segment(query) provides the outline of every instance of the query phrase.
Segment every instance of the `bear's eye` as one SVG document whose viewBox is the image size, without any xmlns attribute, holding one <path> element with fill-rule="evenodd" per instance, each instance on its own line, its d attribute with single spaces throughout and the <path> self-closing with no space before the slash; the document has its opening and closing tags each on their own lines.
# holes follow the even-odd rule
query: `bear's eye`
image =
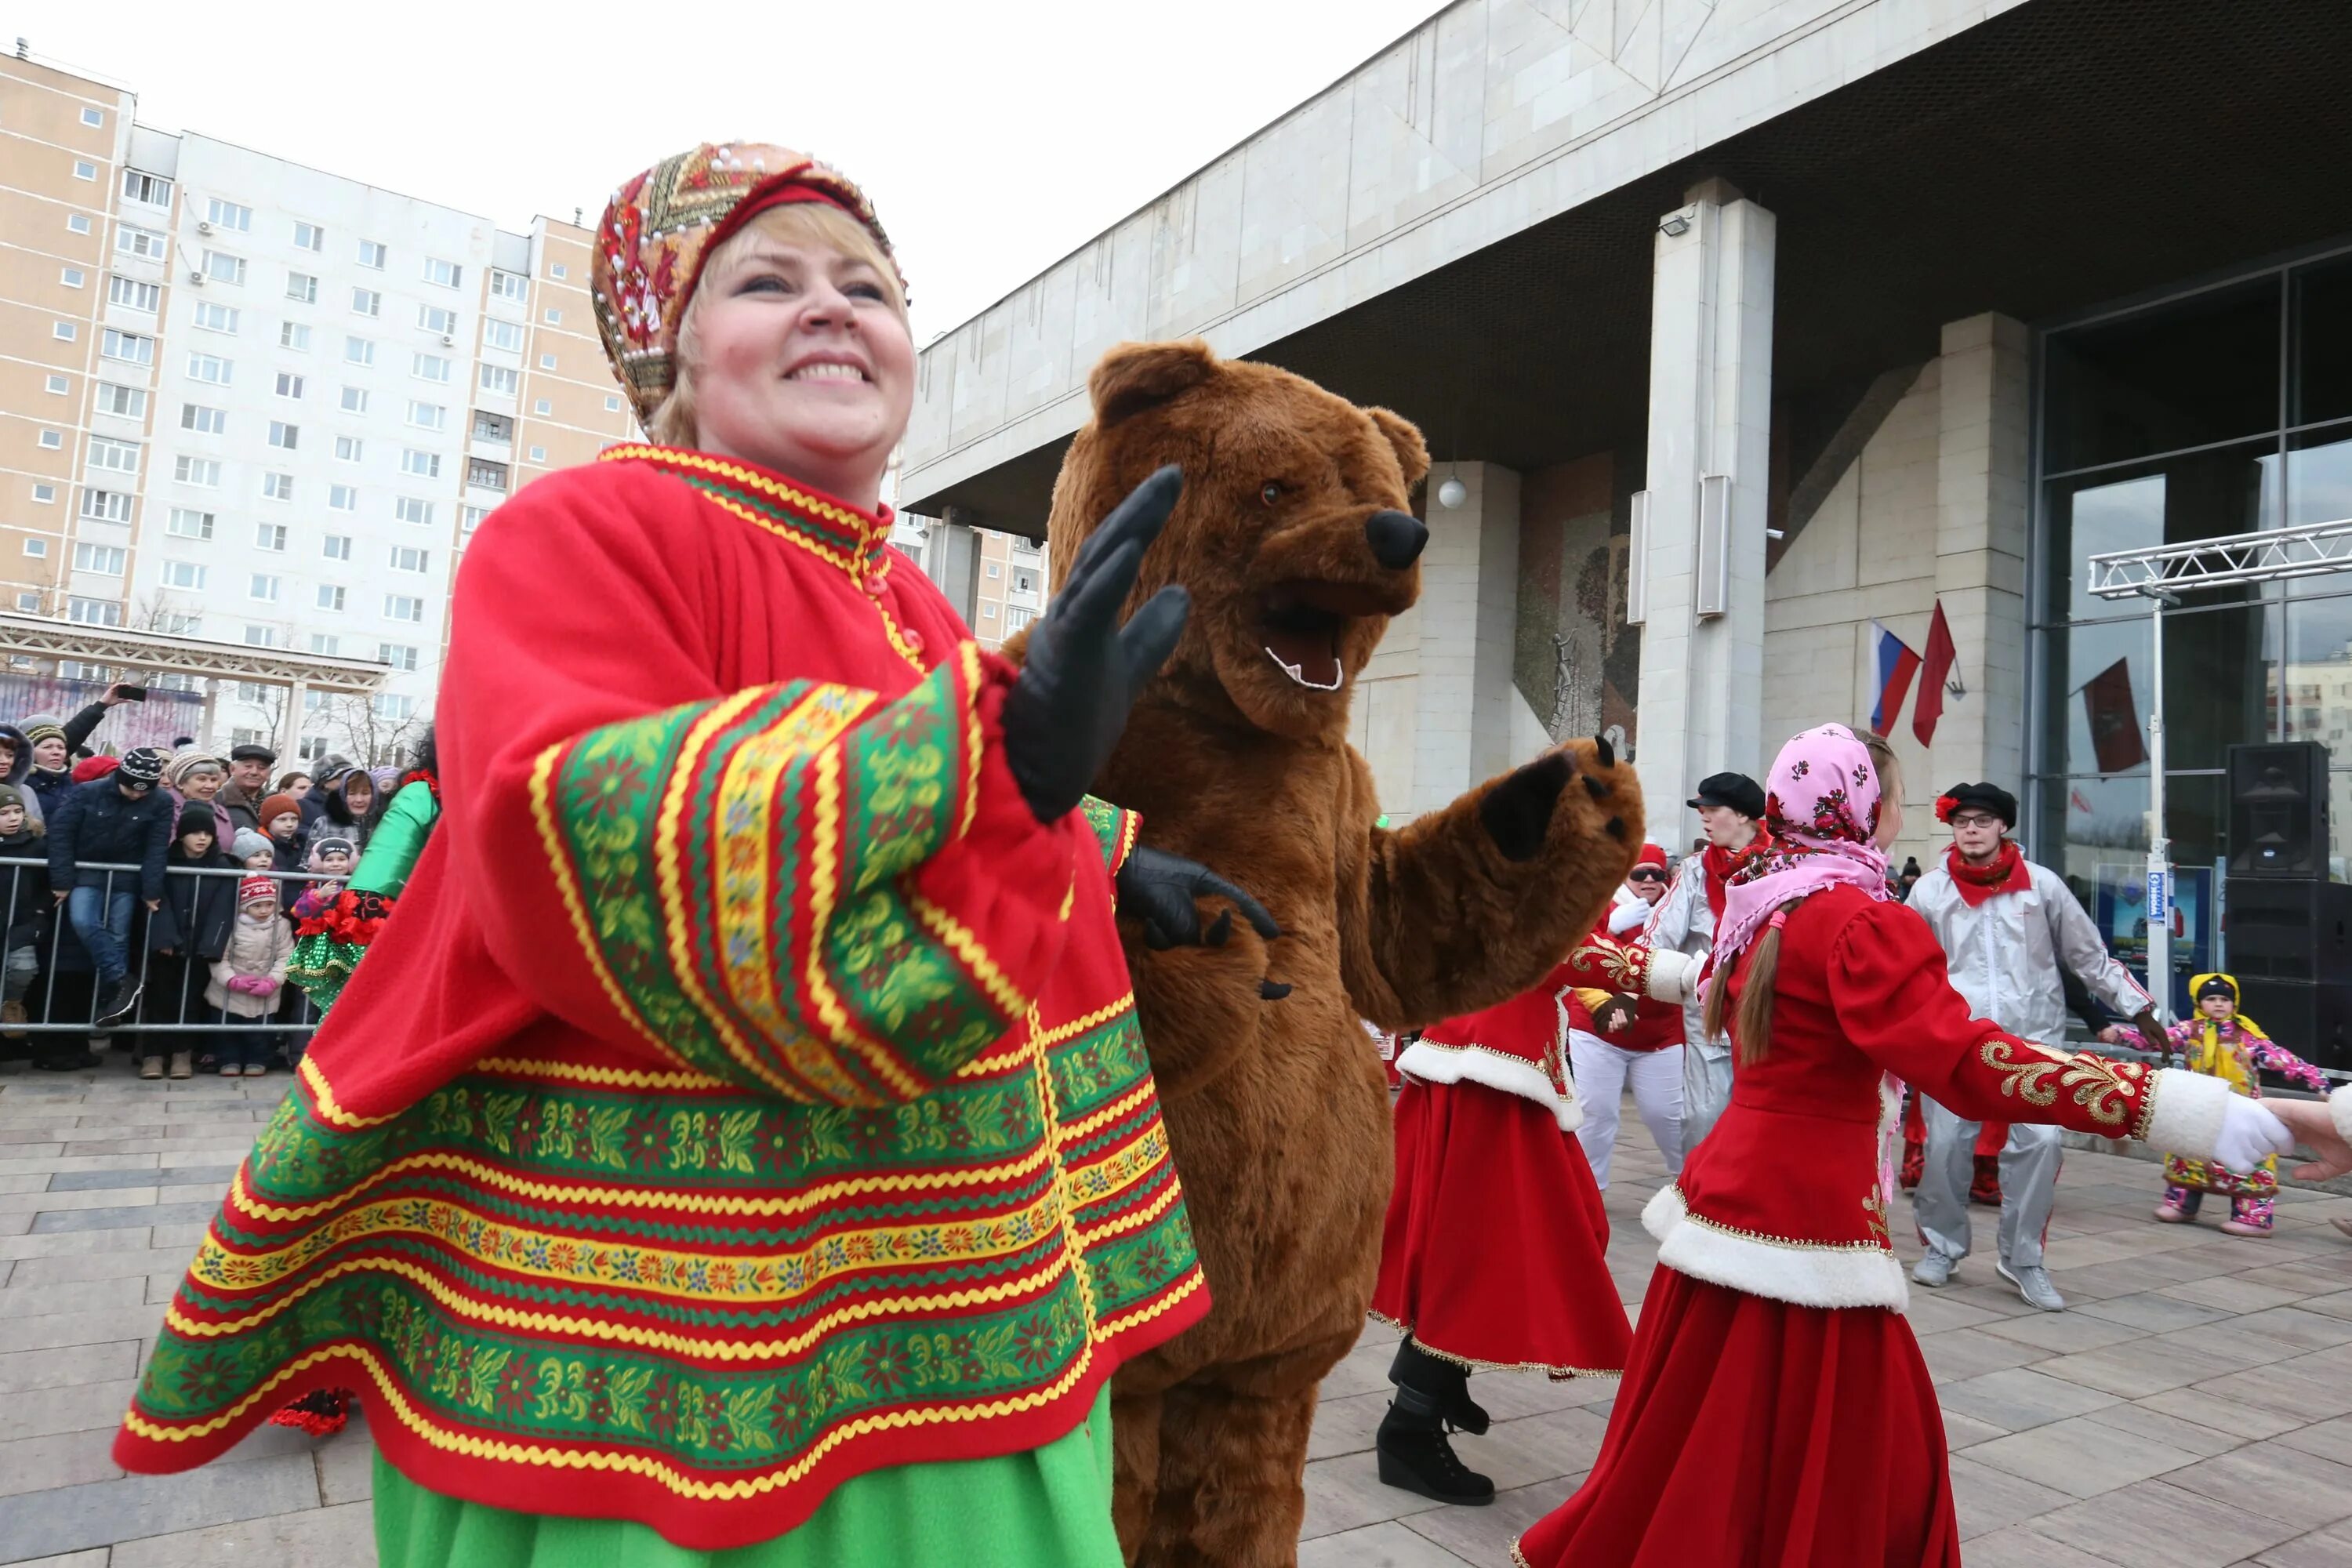
<svg viewBox="0 0 2352 1568">
<path fill-rule="evenodd" d="M 1283 494 L 1283 488 L 1278 482 L 1270 480 L 1263 484 L 1259 493 L 1262 503 L 1266 506 L 1271 507 L 1278 503 Z"/>
</svg>

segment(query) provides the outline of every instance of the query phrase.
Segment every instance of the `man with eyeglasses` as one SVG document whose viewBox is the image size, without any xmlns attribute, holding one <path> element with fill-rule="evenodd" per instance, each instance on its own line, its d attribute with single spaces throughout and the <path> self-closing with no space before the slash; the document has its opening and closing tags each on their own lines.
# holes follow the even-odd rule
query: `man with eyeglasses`
<svg viewBox="0 0 2352 1568">
<path fill-rule="evenodd" d="M 1954 840 L 1943 858 L 1918 879 L 1908 901 L 1927 921 L 1947 954 L 1950 979 L 1973 1013 L 2021 1037 L 2065 1053 L 2066 971 L 2112 1010 L 2133 1017 L 2151 1050 L 2164 1051 L 2163 1035 L 2149 998 L 2124 966 L 2106 951 L 2093 922 L 2057 873 L 2026 860 L 2009 834 L 2017 820 L 2015 797 L 1993 784 L 1958 784 L 1937 800 L 1937 818 L 1951 826 Z M 1999 1161 L 2001 1204 L 1996 1270 L 2031 1307 L 2062 1311 L 2065 1304 L 2043 1264 L 2043 1236 L 2053 1211 L 2062 1148 L 2057 1126 L 2013 1123 Z M 1927 1249 L 1911 1277 L 1930 1288 L 1947 1284 L 1972 1245 L 1969 1196 L 1979 1124 L 1925 1099 L 1926 1151 L 1914 1213 Z"/>
<path fill-rule="evenodd" d="M 1653 948 L 1677 951 L 1702 963 L 1712 951 L 1716 921 L 1722 915 L 1730 879 L 1771 844 L 1761 824 L 1767 809 L 1764 790 L 1755 780 L 1733 772 L 1708 775 L 1686 804 L 1697 815 L 1706 837 L 1696 842 L 1650 918 L 1644 939 Z M 1734 1071 L 1731 1040 L 1705 1034 L 1703 1004 L 1696 995 L 1685 1004 L 1681 1129 L 1685 1154 L 1706 1136 L 1728 1103 Z"/>
<path fill-rule="evenodd" d="M 48 826 L 51 889 L 97 971 L 95 1028 L 110 1028 L 128 1020 L 137 1005 L 141 983 L 131 972 L 130 940 L 136 901 L 143 901 L 151 911 L 159 908 L 164 889 L 165 861 L 179 805 L 158 787 L 165 762 L 161 751 L 142 746 L 127 752 L 111 773 L 69 789 Z M 137 872 L 99 870 L 98 866 L 125 863 L 138 867 Z"/>
</svg>

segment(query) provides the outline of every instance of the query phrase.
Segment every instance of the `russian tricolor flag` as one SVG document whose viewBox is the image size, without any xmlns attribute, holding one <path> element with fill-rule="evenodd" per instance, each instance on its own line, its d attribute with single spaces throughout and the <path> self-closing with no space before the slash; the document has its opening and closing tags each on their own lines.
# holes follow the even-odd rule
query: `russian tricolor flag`
<svg viewBox="0 0 2352 1568">
<path fill-rule="evenodd" d="M 1874 620 L 1871 624 L 1875 636 L 1878 697 L 1871 716 L 1872 729 L 1881 734 L 1888 733 L 1900 710 L 1922 662 L 1921 656 Z"/>
</svg>

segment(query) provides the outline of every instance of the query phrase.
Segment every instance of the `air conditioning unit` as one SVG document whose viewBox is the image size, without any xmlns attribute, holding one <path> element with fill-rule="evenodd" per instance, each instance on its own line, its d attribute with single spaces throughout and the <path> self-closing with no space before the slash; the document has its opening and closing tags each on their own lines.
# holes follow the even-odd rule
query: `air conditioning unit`
<svg viewBox="0 0 2352 1568">
<path fill-rule="evenodd" d="M 445 346 L 455 346 L 455 334 L 446 333 L 441 336 L 441 343 Z"/>
<path fill-rule="evenodd" d="M 188 281 L 193 286 L 202 288 L 206 280 L 206 274 L 200 268 L 191 268 L 188 273 Z"/>
<path fill-rule="evenodd" d="M 195 226 L 199 235 L 208 236 L 213 233 L 213 226 L 209 221 L 199 220 Z"/>
</svg>

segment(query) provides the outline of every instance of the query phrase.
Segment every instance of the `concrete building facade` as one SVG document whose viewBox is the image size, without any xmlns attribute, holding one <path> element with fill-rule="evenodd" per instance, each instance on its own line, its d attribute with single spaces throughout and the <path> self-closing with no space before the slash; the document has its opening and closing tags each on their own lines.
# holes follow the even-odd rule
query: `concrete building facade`
<svg viewBox="0 0 2352 1568">
<path fill-rule="evenodd" d="M 389 674 L 371 701 L 313 693 L 308 713 L 287 715 L 284 692 L 247 682 L 214 704 L 216 745 L 294 732 L 303 752 L 394 751 L 430 714 L 456 564 L 480 518 L 534 476 L 582 461 L 635 428 L 601 355 L 587 293 L 589 232 L 543 216 L 520 234 L 466 213 L 190 132 L 172 134 L 135 124 L 132 95 L 26 58 L 0 61 L 0 132 L 28 185 L 0 195 L 11 206 L 0 286 L 0 413 L 8 482 L 0 498 L 0 595 L 17 613 L 385 664 Z"/>
</svg>

